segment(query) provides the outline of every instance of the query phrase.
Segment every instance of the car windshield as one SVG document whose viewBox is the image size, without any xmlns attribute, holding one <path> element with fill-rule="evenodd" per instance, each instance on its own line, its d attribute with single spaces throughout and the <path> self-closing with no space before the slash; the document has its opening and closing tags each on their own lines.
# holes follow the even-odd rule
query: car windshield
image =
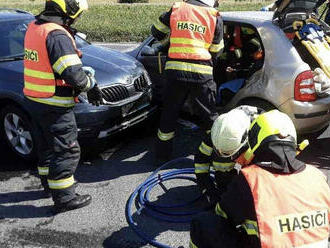
<svg viewBox="0 0 330 248">
<path fill-rule="evenodd" d="M 28 25 L 31 21 L 31 19 L 24 20 L 18 20 L 2 22 L 0 25 L 0 61 L 14 59 L 23 58 L 24 44 L 24 36 Z"/>
<path fill-rule="evenodd" d="M 30 19 L 18 20 L 13 20 L 0 23 L 0 61 L 6 61 L 23 59 L 24 51 L 24 38 L 27 28 L 28 24 L 33 20 L 29 18 Z M 82 38 L 76 36 L 76 43 L 78 49 L 90 44 Z"/>
</svg>

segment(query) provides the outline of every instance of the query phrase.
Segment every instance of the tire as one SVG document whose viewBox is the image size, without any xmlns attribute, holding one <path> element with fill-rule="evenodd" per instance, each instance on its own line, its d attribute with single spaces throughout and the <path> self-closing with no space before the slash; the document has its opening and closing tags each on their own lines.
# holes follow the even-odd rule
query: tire
<svg viewBox="0 0 330 248">
<path fill-rule="evenodd" d="M 12 151 L 23 159 L 33 161 L 31 160 L 36 160 L 37 157 L 36 146 L 37 148 L 35 135 L 33 131 L 33 126 L 32 122 L 26 113 L 21 110 L 20 108 L 13 105 L 9 105 L 4 107 L 1 111 L 0 116 L 0 120 L 1 136 L 5 139 L 7 144 Z"/>
</svg>

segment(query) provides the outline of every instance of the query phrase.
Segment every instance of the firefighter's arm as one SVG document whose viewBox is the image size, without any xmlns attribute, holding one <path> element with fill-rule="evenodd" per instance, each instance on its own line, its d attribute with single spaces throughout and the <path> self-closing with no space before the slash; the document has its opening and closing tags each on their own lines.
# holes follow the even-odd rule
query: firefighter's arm
<svg viewBox="0 0 330 248">
<path fill-rule="evenodd" d="M 224 48 L 223 31 L 223 21 L 220 15 L 219 17 L 218 15 L 217 19 L 215 31 L 214 36 L 212 43 L 209 48 L 209 52 L 211 53 L 213 61 L 215 61 L 222 53 Z"/>
<path fill-rule="evenodd" d="M 170 32 L 170 17 L 172 10 L 168 11 L 170 12 L 166 12 L 162 14 L 152 26 L 151 28 L 151 32 L 153 36 L 154 37 L 158 40 L 161 41 L 165 39 L 169 36 Z"/>
<path fill-rule="evenodd" d="M 206 137 L 200 145 L 196 154 L 195 155 L 194 159 L 195 173 L 197 179 L 197 183 L 199 188 L 201 192 L 206 198 L 209 203 L 213 203 L 217 201 L 218 195 L 219 195 L 214 182 L 211 178 L 210 173 L 211 157 L 213 149 L 211 145 L 209 144 L 208 139 L 210 142 L 210 137 Z"/>
<path fill-rule="evenodd" d="M 68 84 L 72 86 L 76 91 L 87 91 L 91 88 L 93 83 L 91 78 L 87 76 L 83 69 L 81 60 L 78 56 L 73 45 L 71 39 L 67 35 L 67 34 L 60 30 L 55 30 L 48 35 L 46 44 L 50 61 L 51 64 L 56 76 L 60 79 L 64 80 Z"/>
<path fill-rule="evenodd" d="M 216 214 L 221 216 L 226 219 L 235 226 L 243 226 L 243 228 L 251 226 L 249 224 L 256 224 L 256 215 L 254 205 L 253 197 L 248 183 L 242 173 L 233 178 L 232 182 L 228 186 L 227 191 L 222 194 L 219 201 L 216 206 L 215 209 Z"/>
</svg>

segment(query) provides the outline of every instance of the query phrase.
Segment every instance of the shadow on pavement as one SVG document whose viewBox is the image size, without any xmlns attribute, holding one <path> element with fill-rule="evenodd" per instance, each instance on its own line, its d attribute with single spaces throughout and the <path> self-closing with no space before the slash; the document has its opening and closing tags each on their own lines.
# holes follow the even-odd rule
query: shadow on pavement
<svg viewBox="0 0 330 248">
<path fill-rule="evenodd" d="M 126 138 L 117 139 L 118 143 L 109 148 L 110 158 L 106 156 L 107 151 L 104 152 L 106 159 L 95 159 L 87 165 L 83 164 L 76 172 L 75 177 L 79 182 L 86 183 L 90 183 L 111 180 L 122 176 L 150 172 L 151 172 L 159 168 L 153 165 L 154 158 L 153 145 L 155 138 L 154 133 L 151 133 L 146 137 L 145 133 L 140 129 L 133 129 L 125 135 Z M 199 131 L 194 131 L 182 129 L 179 129 L 174 141 L 173 154 L 173 159 L 181 157 L 185 157 L 195 153 L 200 143 L 200 139 L 201 135 Z M 179 164 L 174 168 L 183 168 L 188 166 L 186 165 Z M 187 167 L 193 167 L 192 163 Z M 99 157 L 103 157 L 101 153 Z M 117 146 L 118 149 L 113 148 Z M 115 143 L 113 140 L 111 143 Z"/>
<path fill-rule="evenodd" d="M 52 205 L 48 206 L 44 206 L 38 207 L 31 205 L 18 205 L 4 206 L 0 205 L 0 223 L 6 221 L 6 219 L 22 219 L 26 218 L 30 219 L 30 218 L 51 217 L 55 215 L 52 212 Z"/>
<path fill-rule="evenodd" d="M 145 237 L 160 243 L 171 246 L 168 242 L 170 240 L 163 241 L 162 237 L 162 233 L 169 231 L 177 232 L 171 235 L 174 243 L 181 243 L 182 246 L 186 246 L 185 241 L 182 240 L 182 236 L 179 237 L 175 234 L 188 235 L 186 234 L 190 229 L 190 221 L 183 223 L 178 223 L 168 222 L 164 220 L 160 220 L 152 216 L 144 209 L 139 216 L 136 211 L 131 215 L 134 222 Z M 169 183 L 164 186 L 171 186 L 166 193 L 158 186 L 153 191 L 152 203 L 159 205 L 171 205 L 178 204 L 190 201 L 199 196 L 199 191 L 196 185 L 178 186 L 173 187 L 173 183 Z M 108 248 L 136 248 L 144 246 L 148 244 L 139 236 L 135 233 L 131 227 L 124 227 L 104 240 L 103 247 Z M 173 213 L 172 216 L 159 214 L 159 216 L 178 220 L 189 219 L 206 207 L 199 201 L 189 207 L 179 208 L 169 210 L 161 209 Z M 178 215 L 174 215 L 175 212 L 180 213 L 197 212 L 193 215 L 188 215 L 181 217 Z"/>
</svg>

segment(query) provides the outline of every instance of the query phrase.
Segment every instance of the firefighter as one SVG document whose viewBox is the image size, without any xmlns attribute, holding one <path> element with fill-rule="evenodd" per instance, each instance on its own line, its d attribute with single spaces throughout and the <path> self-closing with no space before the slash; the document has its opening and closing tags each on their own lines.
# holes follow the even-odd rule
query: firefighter
<svg viewBox="0 0 330 248">
<path fill-rule="evenodd" d="M 192 221 L 191 228 L 191 238 L 190 247 L 219 247 L 219 243 L 226 244 L 222 247 L 320 247 L 327 248 L 330 231 L 329 227 L 330 215 L 330 189 L 324 174 L 313 166 L 304 163 L 296 159 L 296 130 L 291 120 L 287 115 L 276 110 L 261 114 L 253 121 L 249 130 L 248 139 L 249 149 L 254 156 L 251 165 L 244 167 L 228 186 L 227 190 L 221 197 L 215 208 L 215 215 L 200 216 Z"/>
<path fill-rule="evenodd" d="M 214 120 L 218 115 L 215 108 L 216 94 L 216 85 L 213 79 L 213 62 L 221 52 L 223 47 L 223 23 L 219 13 L 214 7 L 218 7 L 218 2 L 213 0 L 189 0 L 182 2 L 176 2 L 169 11 L 161 15 L 158 20 L 152 27 L 151 31 L 154 37 L 158 40 L 162 40 L 169 35 L 169 45 L 167 61 L 166 60 L 165 71 L 167 79 L 167 86 L 165 92 L 164 100 L 155 147 L 156 166 L 170 159 L 172 151 L 172 145 L 175 134 L 176 123 L 181 109 L 188 95 L 193 103 L 195 112 L 203 122 L 201 127 L 206 130 L 210 129 Z"/>
<path fill-rule="evenodd" d="M 204 138 L 194 158 L 195 174 L 197 179 L 197 183 L 202 194 L 209 204 L 214 204 L 218 201 L 221 194 L 225 191 L 228 184 L 237 173 L 238 165 L 243 166 L 249 163 L 251 158 L 248 152 L 247 136 L 250 125 L 257 115 L 261 113 L 261 110 L 251 106 L 244 105 L 236 108 L 226 113 L 220 115 L 215 121 L 210 132 Z M 215 172 L 215 182 L 211 179 L 210 170 L 212 166 Z"/>
<path fill-rule="evenodd" d="M 47 0 L 44 9 L 28 26 L 25 38 L 24 77 L 24 93 L 26 100 L 33 109 L 37 135 L 37 145 L 39 158 L 38 170 L 46 195 L 51 193 L 54 203 L 54 209 L 56 213 L 67 211 L 88 205 L 91 201 L 91 195 L 80 195 L 75 193 L 75 181 L 73 176 L 80 158 L 80 147 L 77 140 L 77 127 L 73 109 L 75 102 L 75 98 L 81 92 L 87 92 L 89 102 L 96 106 L 102 103 L 102 95 L 94 77 L 94 70 L 89 67 L 83 67 L 80 58 L 81 54 L 76 47 L 73 30 L 69 27 L 74 23 L 84 10 L 88 8 L 87 0 Z"/>
<path fill-rule="evenodd" d="M 235 79 L 244 79 L 248 78 L 263 66 L 263 52 L 261 43 L 259 38 L 254 29 L 251 27 L 236 25 L 227 25 L 226 28 L 226 45 L 224 51 L 219 60 L 215 69 L 216 71 L 216 83 L 222 84 Z M 223 76 L 225 73 L 225 77 Z"/>
</svg>

